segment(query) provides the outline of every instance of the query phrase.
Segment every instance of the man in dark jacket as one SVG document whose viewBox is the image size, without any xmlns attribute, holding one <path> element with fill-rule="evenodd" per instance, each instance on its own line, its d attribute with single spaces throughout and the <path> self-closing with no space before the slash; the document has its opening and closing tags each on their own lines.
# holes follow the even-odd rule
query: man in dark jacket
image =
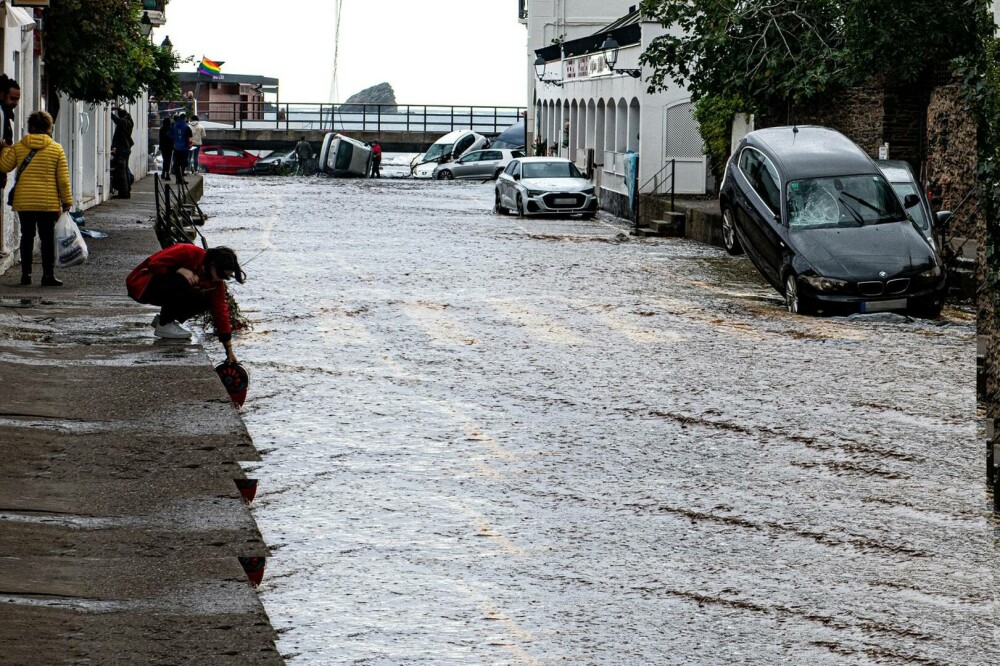
<svg viewBox="0 0 1000 666">
<path fill-rule="evenodd" d="M 0 73 L 0 112 L 2 112 L 2 142 L 4 146 L 12 146 L 14 142 L 13 122 L 15 110 L 19 102 L 21 94 L 18 82 Z M 0 191 L 7 185 L 8 174 L 0 174 Z"/>
<path fill-rule="evenodd" d="M 192 136 L 191 130 L 187 123 L 186 114 L 182 111 L 173 125 L 174 143 L 173 168 L 178 183 L 187 183 L 184 177 L 189 158 L 189 153 Z"/>
<path fill-rule="evenodd" d="M 173 120 L 169 115 L 165 115 L 159 130 L 159 143 L 162 160 L 162 176 L 164 180 L 170 181 L 171 166 L 174 147 Z"/>
<path fill-rule="evenodd" d="M 129 159 L 134 141 L 132 137 L 134 122 L 126 109 L 122 108 L 112 108 L 111 118 L 114 128 L 111 145 L 112 163 L 112 187 L 116 192 L 116 198 L 126 199 L 130 198 L 130 190 L 132 178 L 129 166 Z"/>
</svg>

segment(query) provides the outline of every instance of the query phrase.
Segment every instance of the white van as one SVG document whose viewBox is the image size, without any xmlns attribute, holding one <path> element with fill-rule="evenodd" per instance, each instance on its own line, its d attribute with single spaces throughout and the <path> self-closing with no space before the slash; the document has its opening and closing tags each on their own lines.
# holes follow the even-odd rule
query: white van
<svg viewBox="0 0 1000 666">
<path fill-rule="evenodd" d="M 487 138 L 471 130 L 455 130 L 443 136 L 431 145 L 422 156 L 418 156 L 411 165 L 411 174 L 416 178 L 432 178 L 435 168 L 438 164 L 455 160 L 470 151 L 485 148 L 488 142 Z"/>
<path fill-rule="evenodd" d="M 365 177 L 370 176 L 373 156 L 371 147 L 364 143 L 336 133 L 327 133 L 324 138 L 320 153 L 319 164 L 320 170 L 329 175 L 337 177 Z"/>
</svg>

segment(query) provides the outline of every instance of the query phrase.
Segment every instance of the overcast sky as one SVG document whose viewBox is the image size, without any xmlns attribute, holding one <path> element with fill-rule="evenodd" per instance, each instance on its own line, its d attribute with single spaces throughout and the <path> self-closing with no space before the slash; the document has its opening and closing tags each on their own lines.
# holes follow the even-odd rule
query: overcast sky
<svg viewBox="0 0 1000 666">
<path fill-rule="evenodd" d="M 517 21 L 517 3 L 512 0 L 342 0 L 336 100 L 331 99 L 337 0 L 283 0 L 267 3 L 238 0 L 171 0 L 166 11 L 167 23 L 153 34 L 158 44 L 167 34 L 179 54 L 224 61 L 222 74 L 254 74 L 279 78 L 281 102 L 341 102 L 358 91 L 381 82 L 391 83 L 400 104 L 511 106 L 524 106 L 526 98 L 526 28 Z M 195 63 L 181 66 L 194 71 Z"/>
</svg>

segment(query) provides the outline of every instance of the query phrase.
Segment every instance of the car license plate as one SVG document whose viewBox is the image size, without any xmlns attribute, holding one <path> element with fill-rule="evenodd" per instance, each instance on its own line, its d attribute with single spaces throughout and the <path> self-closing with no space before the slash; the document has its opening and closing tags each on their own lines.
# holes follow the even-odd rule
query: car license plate
<svg viewBox="0 0 1000 666">
<path fill-rule="evenodd" d="M 885 312 L 906 309 L 907 305 L 907 299 L 896 299 L 870 302 L 862 302 L 860 310 L 863 313 Z"/>
<path fill-rule="evenodd" d="M 576 204 L 576 198 L 555 198 L 554 201 L 555 204 L 566 205 L 572 205 Z"/>
</svg>

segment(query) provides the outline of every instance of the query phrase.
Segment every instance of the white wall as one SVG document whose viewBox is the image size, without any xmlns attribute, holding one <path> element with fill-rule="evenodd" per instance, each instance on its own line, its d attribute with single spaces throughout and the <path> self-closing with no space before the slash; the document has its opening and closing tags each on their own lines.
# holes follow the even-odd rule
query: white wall
<svg viewBox="0 0 1000 666">
<path fill-rule="evenodd" d="M 541 120 L 535 129 L 536 135 L 559 145 L 558 154 L 578 161 L 587 149 L 595 149 L 595 162 L 605 166 L 597 171 L 598 184 L 603 188 L 625 193 L 620 167 L 621 153 L 629 149 L 639 153 L 639 184 L 645 184 L 662 170 L 667 161 L 667 110 L 688 101 L 690 96 L 686 89 L 669 80 L 665 90 L 648 94 L 648 69 L 637 79 L 626 74 L 604 73 L 582 78 L 562 79 L 562 63 L 552 62 L 545 73 L 547 78 L 561 79 L 562 87 L 535 81 L 537 104 L 529 109 L 529 117 L 539 116 Z M 702 194 L 706 187 L 704 155 L 678 162 L 677 192 Z M 644 22 L 642 26 L 642 43 L 620 49 L 616 69 L 640 69 L 639 57 L 651 41 L 666 31 L 656 23 Z M 630 2 L 623 7 L 620 14 L 603 18 L 581 36 L 592 35 L 602 27 L 625 15 Z M 604 115 L 572 114 L 573 107 L 589 109 L 592 102 L 597 108 L 602 100 L 604 104 Z M 567 118 L 572 124 L 570 145 L 563 148 L 559 131 Z M 593 130 L 579 126 L 582 122 L 594 123 Z M 564 117 L 559 116 L 561 107 L 571 109 Z M 643 191 L 650 191 L 654 186 L 654 180 Z M 536 76 L 533 70 L 529 75 L 534 82 Z"/>
<path fill-rule="evenodd" d="M 6 27 L 7 22 L 5 4 L 4 9 L 0 11 L 0 28 L 3 32 L 1 43 L 3 72 L 18 81 L 22 91 L 22 100 L 16 111 L 14 121 L 15 141 L 21 136 L 19 129 L 33 109 L 35 102 L 38 98 L 38 77 L 37 60 L 33 52 L 33 31 L 29 28 Z M 6 190 L 0 193 L 0 273 L 13 263 L 19 238 L 19 231 L 16 217 L 6 204 Z M 14 179 L 10 176 L 8 188 Z"/>
<path fill-rule="evenodd" d="M 92 207 L 110 198 L 110 145 L 113 132 L 113 125 L 110 118 L 110 105 L 95 106 L 62 97 L 54 138 L 64 147 L 69 164 L 75 207 L 82 210 Z M 148 95 L 143 95 L 137 103 L 125 105 L 134 120 L 133 138 L 134 144 L 130 159 L 130 168 L 137 180 L 148 174 Z"/>
</svg>

